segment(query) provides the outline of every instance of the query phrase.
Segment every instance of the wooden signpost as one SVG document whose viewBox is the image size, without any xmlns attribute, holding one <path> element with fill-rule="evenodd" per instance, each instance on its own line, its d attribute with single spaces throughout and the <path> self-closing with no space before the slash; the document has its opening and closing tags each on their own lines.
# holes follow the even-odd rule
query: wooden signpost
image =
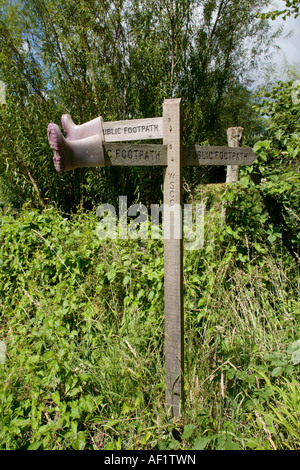
<svg viewBox="0 0 300 470">
<path fill-rule="evenodd" d="M 164 173 L 164 203 L 168 208 L 182 207 L 182 169 L 184 165 L 251 165 L 257 157 L 250 148 L 222 147 L 202 147 L 198 146 L 182 147 L 182 130 L 181 99 L 166 99 L 163 105 L 163 117 L 122 121 L 103 122 L 104 148 L 105 166 L 162 166 Z M 165 313 L 165 336 L 166 408 L 176 417 L 180 414 L 180 406 L 184 403 L 184 320 L 183 297 L 183 225 L 182 216 L 175 219 L 175 213 L 171 212 L 170 225 L 163 233 L 168 233 L 168 237 L 164 236 L 164 291 Z M 128 144 L 124 141 L 163 139 L 163 144 L 140 144 L 136 143 Z"/>
</svg>

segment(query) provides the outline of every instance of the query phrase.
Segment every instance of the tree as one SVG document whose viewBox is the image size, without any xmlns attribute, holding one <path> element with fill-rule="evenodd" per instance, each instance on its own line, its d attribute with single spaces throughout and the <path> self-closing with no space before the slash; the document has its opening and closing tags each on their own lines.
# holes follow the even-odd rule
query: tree
<svg viewBox="0 0 300 470">
<path fill-rule="evenodd" d="M 267 21 L 256 18 L 258 10 L 270 2 L 252 1 L 242 1 L 244 2 L 219 0 L 204 2 L 203 13 L 199 20 L 199 24 L 194 28 L 195 40 L 191 43 L 187 70 L 182 80 L 182 95 L 189 104 L 188 108 L 189 134 L 195 136 L 200 142 L 207 139 L 214 143 L 220 142 L 220 135 L 225 143 L 227 127 L 238 125 L 247 128 L 240 105 L 241 90 L 243 89 L 247 96 L 252 72 L 259 65 L 259 61 L 267 52 L 270 45 L 274 38 L 270 33 L 270 26 Z"/>
<path fill-rule="evenodd" d="M 48 106 L 43 91 L 43 77 L 34 53 L 24 39 L 23 30 L 26 23 L 24 17 L 17 21 L 16 4 L 6 5 L 5 12 L 1 1 L 0 32 L 1 56 L 1 75 L 6 86 L 7 93 L 6 105 L 1 108 L 0 118 L 1 128 L 1 150 L 0 159 L 2 182 L 10 187 L 14 188 L 16 195 L 15 200 L 27 201 L 28 196 L 43 207 L 44 205 L 41 191 L 37 178 L 38 166 L 45 163 L 43 152 L 45 146 L 39 138 L 41 134 L 36 132 L 35 126 L 40 124 L 40 109 L 46 110 Z M 37 150 L 37 154 L 32 161 L 32 156 Z M 42 155 L 43 163 L 37 159 Z M 33 112 L 36 106 L 38 112 Z"/>
<path fill-rule="evenodd" d="M 226 143 L 226 128 L 236 124 L 258 131 L 257 120 L 249 105 L 251 94 L 247 87 L 247 75 L 250 67 L 254 67 L 257 59 L 267 48 L 272 39 L 269 35 L 267 20 L 257 19 L 257 12 L 270 2 L 226 0 L 147 0 L 127 2 L 123 0 L 80 0 L 76 3 L 71 0 L 1 0 L 0 23 L 1 66 L 0 77 L 7 85 L 7 107 L 1 118 L 1 139 L 0 162 L 2 176 L 11 187 L 17 187 L 21 200 L 29 198 L 43 205 L 46 197 L 56 202 L 67 212 L 79 206 L 92 207 L 103 200 L 114 203 L 119 194 L 127 194 L 134 198 L 144 193 L 145 203 L 153 202 L 153 187 L 157 196 L 161 190 L 161 174 L 155 169 L 144 169 L 143 179 L 134 169 L 124 168 L 79 169 L 64 175 L 57 175 L 51 165 L 51 150 L 47 147 L 46 126 L 49 121 L 59 122 L 62 113 L 70 113 L 76 123 L 81 123 L 100 115 L 106 120 L 159 116 L 162 112 L 162 103 L 165 98 L 182 96 L 184 105 L 185 126 L 184 133 L 186 143 L 198 143 L 208 139 L 210 143 Z M 253 46 L 252 54 L 246 54 L 248 40 Z M 21 192 L 19 183 L 22 179 L 23 184 Z"/>
</svg>

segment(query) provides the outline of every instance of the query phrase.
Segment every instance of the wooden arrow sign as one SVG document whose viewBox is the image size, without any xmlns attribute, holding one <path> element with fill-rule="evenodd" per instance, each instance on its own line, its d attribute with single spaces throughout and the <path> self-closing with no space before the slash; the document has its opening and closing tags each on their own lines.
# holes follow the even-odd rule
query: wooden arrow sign
<svg viewBox="0 0 300 470">
<path fill-rule="evenodd" d="M 156 118 L 150 118 L 130 120 L 103 122 L 103 130 L 104 138 L 105 142 L 117 142 L 137 140 L 142 140 L 161 139 L 163 136 L 163 118 L 158 117 Z"/>
<path fill-rule="evenodd" d="M 159 144 L 135 144 L 113 143 L 104 143 L 105 155 L 105 166 L 167 166 L 167 146 Z M 257 157 L 251 148 L 241 148 L 218 146 L 191 146 L 187 147 L 183 147 L 183 166 L 217 166 L 240 165 L 251 165 Z"/>
<path fill-rule="evenodd" d="M 119 121 L 113 121 L 103 122 L 104 145 L 105 151 L 105 164 L 108 166 L 167 166 L 167 146 L 156 144 L 151 145 L 147 144 L 120 144 L 120 142 L 157 139 L 163 139 L 163 118 L 161 117 Z M 217 166 L 240 165 L 251 165 L 257 157 L 251 148 L 240 148 L 220 146 L 189 146 L 182 149 L 184 166 Z"/>
<path fill-rule="evenodd" d="M 183 157 L 183 164 L 186 166 L 191 166 L 195 165 L 197 166 L 208 165 L 206 166 L 214 165 L 218 166 L 239 165 L 251 165 L 257 157 L 251 148 L 216 146 L 190 146 L 183 149 L 184 156 Z"/>
</svg>

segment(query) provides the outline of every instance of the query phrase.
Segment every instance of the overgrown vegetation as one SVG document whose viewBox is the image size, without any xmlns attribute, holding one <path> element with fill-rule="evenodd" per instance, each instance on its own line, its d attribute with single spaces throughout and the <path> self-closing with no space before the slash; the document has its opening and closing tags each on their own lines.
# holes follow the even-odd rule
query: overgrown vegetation
<svg viewBox="0 0 300 470">
<path fill-rule="evenodd" d="M 2 203 L 0 229 L 0 449 L 159 449 L 210 449 L 300 450 L 300 342 L 299 261 L 300 181 L 299 177 L 300 121 L 299 80 L 280 82 L 257 96 L 246 87 L 242 39 L 252 38 L 258 48 L 269 42 L 267 19 L 258 19 L 256 8 L 270 2 L 205 1 L 201 2 L 171 1 L 134 3 L 130 13 L 125 2 L 54 2 L 50 0 L 0 2 L 1 79 L 7 84 L 7 104 L 0 109 L 0 194 Z M 162 169 L 126 172 L 107 169 L 80 170 L 57 176 L 52 166 L 50 150 L 46 140 L 46 126 L 50 119 L 57 122 L 61 112 L 70 111 L 81 122 L 102 113 L 107 120 L 158 115 L 163 99 L 178 94 L 183 96 L 185 119 L 185 143 L 223 143 L 220 130 L 235 124 L 245 126 L 246 145 L 253 145 L 258 158 L 252 166 L 240 168 L 240 182 L 229 187 L 205 185 L 211 175 L 187 170 L 184 183 L 186 202 L 206 204 L 204 246 L 198 250 L 185 252 L 184 264 L 185 322 L 185 379 L 186 401 L 184 411 L 177 420 L 165 414 L 164 398 L 164 281 L 162 240 L 99 240 L 95 207 L 102 202 L 114 203 L 121 193 L 144 204 L 161 202 Z M 286 10 L 271 15 L 298 14 L 298 2 L 286 2 Z M 225 222 L 220 218 L 224 201 L 228 209 Z M 259 59 L 258 49 L 253 50 L 252 59 Z"/>
<path fill-rule="evenodd" d="M 185 412 L 177 422 L 166 416 L 164 406 L 164 361 L 163 248 L 160 240 L 100 241 L 96 235 L 97 218 L 91 213 L 80 214 L 67 221 L 52 207 L 41 214 L 35 210 L 25 210 L 18 216 L 3 214 L 1 218 L 1 337 L 7 345 L 6 363 L 1 365 L 1 414 L 0 448 L 5 449 L 245 449 L 298 449 L 300 444 L 299 415 L 299 272 L 284 253 L 279 257 L 276 252 L 281 242 L 263 252 L 246 238 L 237 240 L 227 227 L 219 234 L 215 213 L 209 212 L 206 228 L 207 242 L 201 251 L 186 251 L 184 276 L 186 324 L 186 383 L 187 399 Z"/>
</svg>

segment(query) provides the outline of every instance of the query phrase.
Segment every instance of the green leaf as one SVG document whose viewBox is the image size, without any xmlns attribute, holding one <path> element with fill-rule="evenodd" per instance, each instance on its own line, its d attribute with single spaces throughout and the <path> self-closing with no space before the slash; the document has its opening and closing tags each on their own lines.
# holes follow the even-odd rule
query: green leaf
<svg viewBox="0 0 300 470">
<path fill-rule="evenodd" d="M 6 346 L 4 342 L 5 341 L 0 341 L 0 364 L 5 364 L 6 360 Z"/>
<path fill-rule="evenodd" d="M 185 424 L 182 436 L 182 439 L 186 439 L 190 438 L 192 434 L 194 429 L 194 425 L 190 424 L 186 425 Z"/>
<path fill-rule="evenodd" d="M 232 442 L 232 438 L 230 437 L 228 437 L 225 444 L 224 449 L 225 450 L 240 450 L 239 445 L 234 442 Z"/>
<path fill-rule="evenodd" d="M 57 391 L 55 392 L 51 395 L 51 397 L 52 399 L 55 404 L 59 405 L 60 403 L 60 399 L 59 392 Z"/>
<path fill-rule="evenodd" d="M 119 421 L 117 420 L 111 420 L 109 421 L 103 425 L 107 427 L 111 427 L 115 426 L 115 424 Z"/>
<path fill-rule="evenodd" d="M 78 405 L 76 405 L 76 403 L 71 406 L 71 412 L 70 414 L 72 418 L 76 419 L 80 419 L 81 415 L 81 411 Z"/>
<path fill-rule="evenodd" d="M 110 281 L 114 279 L 115 278 L 117 273 L 115 269 L 111 269 L 106 275 L 108 280 Z"/>
<path fill-rule="evenodd" d="M 66 393 L 67 396 L 72 397 L 73 397 L 79 394 L 81 391 L 80 387 L 76 387 Z"/>
<path fill-rule="evenodd" d="M 247 448 L 252 449 L 257 449 L 259 447 L 259 443 L 253 438 L 246 440 L 246 444 Z"/>
<path fill-rule="evenodd" d="M 297 350 L 300 349 L 300 340 L 297 340 L 295 341 L 287 347 L 287 351 L 290 355 L 291 354 Z"/>
<path fill-rule="evenodd" d="M 209 441 L 210 440 L 204 437 L 199 437 L 194 440 L 193 450 L 201 450 L 205 449 L 206 446 Z"/>
<path fill-rule="evenodd" d="M 132 405 L 131 407 L 128 403 L 124 402 L 122 406 L 122 414 L 126 414 L 131 412 L 132 410 Z"/>
<path fill-rule="evenodd" d="M 145 290 L 144 289 L 140 289 L 137 294 L 137 299 L 139 299 L 145 294 Z"/>
<path fill-rule="evenodd" d="M 226 198 L 230 204 L 232 204 L 234 200 L 234 198 L 235 196 L 233 191 L 228 191 L 225 197 L 226 197 Z"/>
<path fill-rule="evenodd" d="M 78 434 L 78 438 L 73 441 L 72 446 L 74 449 L 75 450 L 82 450 L 85 448 L 86 442 L 85 436 L 83 431 L 80 431 Z"/>
<path fill-rule="evenodd" d="M 264 247 L 263 247 L 258 243 L 254 243 L 254 245 L 253 245 L 258 252 L 259 253 L 265 253 L 266 251 Z"/>
<path fill-rule="evenodd" d="M 30 419 L 18 418 L 16 418 L 12 420 L 12 424 L 16 426 L 21 428 L 25 427 L 30 424 Z"/>
<path fill-rule="evenodd" d="M 273 377 L 277 377 L 281 375 L 282 375 L 283 371 L 284 371 L 283 367 L 279 366 L 277 367 L 275 367 L 272 372 L 271 374 Z"/>
<path fill-rule="evenodd" d="M 300 349 L 299 349 L 293 353 L 292 356 L 292 362 L 294 365 L 298 365 L 300 362 Z"/>
<path fill-rule="evenodd" d="M 84 396 L 86 397 L 81 397 L 79 401 L 80 408 L 84 411 L 91 413 L 95 409 L 95 405 L 91 397 L 89 396 Z"/>
<path fill-rule="evenodd" d="M 277 237 L 276 236 L 275 234 L 270 234 L 267 239 L 269 239 L 267 240 L 271 243 L 275 241 Z"/>
<path fill-rule="evenodd" d="M 42 444 L 42 442 L 40 441 L 36 441 L 32 443 L 27 447 L 27 450 L 35 450 L 39 449 L 39 448 Z"/>
</svg>

